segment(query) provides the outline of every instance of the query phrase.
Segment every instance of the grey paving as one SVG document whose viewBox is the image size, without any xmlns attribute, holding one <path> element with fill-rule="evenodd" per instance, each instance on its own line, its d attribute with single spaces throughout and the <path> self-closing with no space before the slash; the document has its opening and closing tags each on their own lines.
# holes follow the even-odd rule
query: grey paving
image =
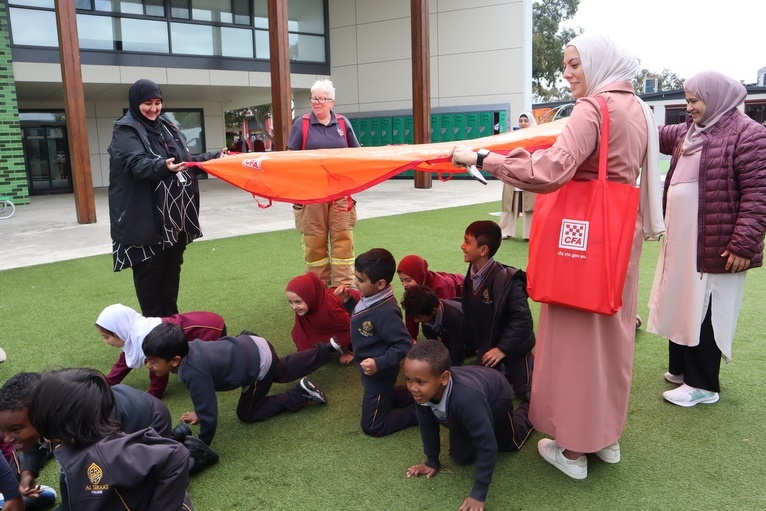
<svg viewBox="0 0 766 511">
<path fill-rule="evenodd" d="M 108 253 L 111 249 L 106 188 L 95 189 L 97 222 L 93 224 L 77 224 L 73 194 L 32 197 L 31 204 L 18 206 L 15 215 L 11 219 L 0 220 L 0 270 L 36 265 Z M 501 197 L 502 182 L 492 180 L 485 186 L 473 180 L 459 179 L 441 182 L 434 178 L 431 189 L 415 189 L 411 179 L 392 179 L 355 195 L 360 219 L 499 201 Z M 271 207 L 261 209 L 251 194 L 217 179 L 200 180 L 201 200 L 201 226 L 206 240 L 294 228 L 291 204 L 274 202 Z"/>
</svg>

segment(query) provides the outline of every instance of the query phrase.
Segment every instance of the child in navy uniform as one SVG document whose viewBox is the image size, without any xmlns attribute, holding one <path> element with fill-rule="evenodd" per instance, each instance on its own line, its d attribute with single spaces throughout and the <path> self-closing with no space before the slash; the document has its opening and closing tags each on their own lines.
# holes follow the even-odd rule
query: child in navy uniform
<svg viewBox="0 0 766 511">
<path fill-rule="evenodd" d="M 391 252 L 381 248 L 375 248 L 358 256 L 355 261 L 355 280 L 362 298 L 356 303 L 351 319 L 351 337 L 355 363 L 360 371 L 364 394 L 362 403 L 361 428 L 368 435 L 378 437 L 387 435 L 417 424 L 412 397 L 403 385 L 396 386 L 401 361 L 412 345 L 412 339 L 404 324 L 401 311 L 394 296 L 391 282 L 396 272 L 396 264 Z M 344 288 L 338 287 L 341 297 L 352 304 L 355 300 Z"/>
<path fill-rule="evenodd" d="M 189 451 L 175 440 L 162 437 L 151 427 L 129 434 L 120 431 L 120 426 L 112 417 L 114 406 L 114 396 L 104 376 L 99 371 L 83 369 L 66 369 L 44 375 L 34 389 L 28 412 L 30 422 L 41 436 L 61 442 L 53 451 L 61 467 L 65 488 L 61 488 L 68 509 L 79 511 L 96 511 L 122 509 L 159 509 L 175 511 L 187 511 L 192 509 L 187 490 L 189 479 Z"/>
<path fill-rule="evenodd" d="M 168 317 L 145 317 L 130 307 L 120 304 L 113 304 L 105 308 L 99 315 L 96 321 L 96 328 L 105 343 L 122 350 L 118 359 L 106 377 L 110 385 L 115 385 L 121 382 L 131 370 L 143 367 L 146 361 L 141 348 L 144 337 L 156 326 L 162 322 L 177 324 L 182 327 L 188 341 L 199 339 L 209 341 L 215 341 L 227 334 L 225 321 L 220 315 L 207 311 L 198 311 L 178 314 Z M 150 372 L 150 388 L 148 393 L 161 399 L 168 384 L 168 377 L 160 377 Z"/>
<path fill-rule="evenodd" d="M 532 315 L 529 308 L 525 272 L 496 262 L 493 257 L 500 246 L 502 237 L 500 227 L 494 221 L 475 221 L 466 228 L 463 245 L 464 259 L 469 265 L 463 288 L 462 305 L 468 328 L 470 341 L 476 347 L 480 363 L 489 367 L 495 367 L 506 375 L 516 395 L 527 402 L 530 397 L 533 366 L 532 350 L 535 344 Z"/>
<path fill-rule="evenodd" d="M 250 423 L 263 421 L 285 411 L 296 412 L 309 402 L 327 403 L 326 397 L 323 391 L 305 377 L 329 361 L 334 353 L 341 353 L 342 347 L 331 342 L 318 343 L 312 348 L 279 358 L 270 343 L 263 338 L 246 331 L 235 337 L 224 337 L 215 342 L 195 341 L 187 342 L 181 327 L 168 323 L 160 323 L 143 340 L 143 349 L 150 370 L 161 375 L 177 373 L 180 380 L 189 390 L 195 411 L 183 413 L 181 420 L 191 424 L 201 424 L 199 438 L 210 446 L 217 430 L 218 410 L 216 391 L 225 391 L 242 388 L 236 415 L 243 422 Z M 288 383 L 300 378 L 300 382 L 288 392 L 268 396 L 272 383 Z"/>
<path fill-rule="evenodd" d="M 426 461 L 407 470 L 408 478 L 423 475 L 429 478 L 435 476 L 440 467 L 440 424 L 449 429 L 449 453 L 455 463 L 465 465 L 475 460 L 474 484 L 468 496 L 460 507 L 460 511 L 482 511 L 496 463 L 497 451 L 518 451 L 533 430 L 527 416 L 529 403 L 524 400 L 514 411 L 510 385 L 499 371 L 480 366 L 450 367 L 449 354 L 445 346 L 436 340 L 426 340 L 414 346 L 406 356 L 403 368 L 409 390 L 417 403 L 417 412 Z"/>
<path fill-rule="evenodd" d="M 27 509 L 44 509 L 55 504 L 56 493 L 46 486 L 37 485 L 36 480 L 45 463 L 52 453 L 53 444 L 43 439 L 29 421 L 28 410 L 34 390 L 43 375 L 33 372 L 23 372 L 10 377 L 0 389 L 0 434 L 14 445 L 20 453 L 17 476 Z M 192 437 L 188 425 L 178 426 L 171 430 L 171 415 L 166 405 L 156 397 L 126 385 L 119 384 L 111 387 L 115 404 L 110 417 L 117 422 L 124 433 L 133 433 L 151 427 L 161 436 L 183 443 L 190 452 L 190 473 L 196 473 L 218 461 L 218 455 L 197 438 Z M 82 379 L 99 373 L 91 369 L 80 368 L 67 370 Z M 56 511 L 65 511 L 69 509 L 67 495 L 62 492 L 62 504 Z M 65 491 L 67 486 L 63 480 L 59 486 Z M 42 492 L 38 493 L 37 488 L 41 488 Z"/>
<path fill-rule="evenodd" d="M 463 364 L 466 354 L 470 351 L 467 334 L 467 328 L 460 301 L 442 299 L 438 298 L 435 292 L 426 286 L 413 285 L 406 289 L 402 302 L 402 306 L 406 315 L 411 317 L 415 324 L 420 324 L 425 339 L 435 339 L 440 341 L 449 349 L 451 366 L 459 366 Z"/>
</svg>

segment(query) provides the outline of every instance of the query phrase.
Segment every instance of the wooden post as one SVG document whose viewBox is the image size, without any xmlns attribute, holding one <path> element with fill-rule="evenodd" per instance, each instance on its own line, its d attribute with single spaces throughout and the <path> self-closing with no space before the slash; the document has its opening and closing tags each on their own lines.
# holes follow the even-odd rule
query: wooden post
<svg viewBox="0 0 766 511">
<path fill-rule="evenodd" d="M 61 71 L 62 77 L 69 153 L 70 157 L 77 221 L 82 224 L 94 223 L 97 221 L 90 160 L 84 96 L 75 6 L 74 0 L 55 0 Z"/>
<path fill-rule="evenodd" d="M 412 65 L 413 87 L 413 132 L 415 144 L 422 144 L 431 142 L 430 129 L 431 108 L 430 103 L 430 55 L 429 32 L 429 13 L 428 0 L 411 0 Z M 432 173 L 415 171 L 415 188 L 432 188 Z"/>
<path fill-rule="evenodd" d="M 273 127 L 273 150 L 285 150 L 292 124 L 292 93 L 290 79 L 289 39 L 288 34 L 288 0 L 268 0 L 269 38 L 270 49 Z"/>
</svg>

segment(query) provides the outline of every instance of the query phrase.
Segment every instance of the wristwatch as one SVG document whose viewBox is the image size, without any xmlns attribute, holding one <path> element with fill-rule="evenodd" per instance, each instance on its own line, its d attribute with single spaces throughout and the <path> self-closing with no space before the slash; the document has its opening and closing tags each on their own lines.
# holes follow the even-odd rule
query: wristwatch
<svg viewBox="0 0 766 511">
<path fill-rule="evenodd" d="M 490 153 L 491 152 L 487 149 L 482 149 L 484 148 L 477 150 L 477 157 L 476 166 L 478 169 L 482 169 L 484 160 Z"/>
</svg>

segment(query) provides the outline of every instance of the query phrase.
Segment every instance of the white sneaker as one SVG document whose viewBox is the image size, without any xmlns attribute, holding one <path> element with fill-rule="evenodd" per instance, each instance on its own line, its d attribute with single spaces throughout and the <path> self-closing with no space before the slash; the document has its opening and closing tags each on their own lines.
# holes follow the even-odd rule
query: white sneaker
<svg viewBox="0 0 766 511">
<path fill-rule="evenodd" d="M 663 398 L 671 403 L 684 407 L 690 407 L 700 403 L 709 404 L 716 403 L 719 399 L 719 394 L 715 392 L 705 390 L 692 387 L 683 383 L 682 385 L 677 388 L 663 393 Z"/>
<path fill-rule="evenodd" d="M 551 439 L 543 439 L 538 442 L 538 451 L 544 459 L 567 475 L 575 479 L 581 480 L 587 478 L 587 459 L 584 455 L 575 460 L 569 460 L 563 454 L 564 449 L 558 445 Z"/>
<path fill-rule="evenodd" d="M 617 463 L 621 460 L 621 456 L 620 447 L 618 442 L 614 442 L 614 443 L 608 446 L 603 448 L 594 454 L 603 461 L 607 463 Z"/>
<path fill-rule="evenodd" d="M 664 378 L 669 382 L 675 384 L 680 385 L 684 383 L 683 378 L 683 374 L 681 374 L 677 375 L 669 372 L 665 372 L 667 373 L 664 373 Z"/>
</svg>

